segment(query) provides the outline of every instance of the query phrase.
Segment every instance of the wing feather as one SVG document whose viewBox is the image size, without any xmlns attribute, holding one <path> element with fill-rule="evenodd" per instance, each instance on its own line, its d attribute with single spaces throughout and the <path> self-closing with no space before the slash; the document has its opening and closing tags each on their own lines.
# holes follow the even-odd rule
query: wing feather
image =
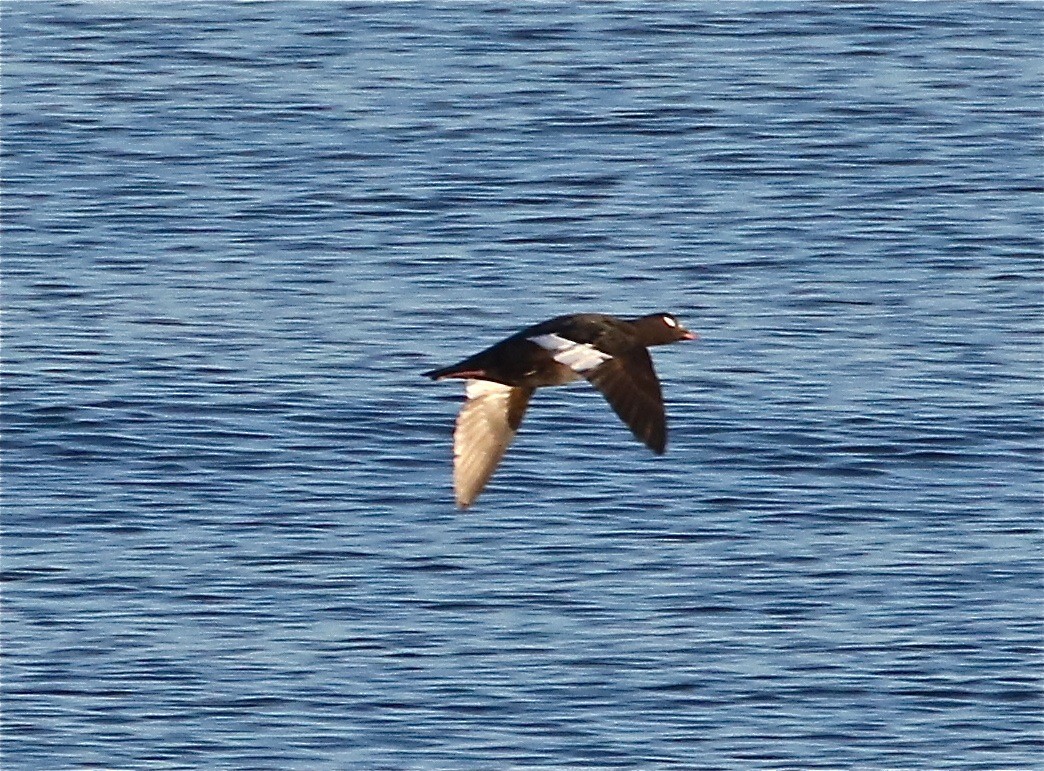
<svg viewBox="0 0 1044 771">
<path fill-rule="evenodd" d="M 605 352 L 588 343 L 575 342 L 555 334 L 545 334 L 537 336 L 529 337 L 530 341 L 535 343 L 550 352 L 556 361 L 569 367 L 577 373 L 584 374 L 613 357 Z"/>
<path fill-rule="evenodd" d="M 626 353 L 615 357 L 584 373 L 588 380 L 605 396 L 611 407 L 637 438 L 659 455 L 666 450 L 667 436 L 666 420 L 661 389 L 648 352 L 644 347 L 636 347 Z"/>
<path fill-rule="evenodd" d="M 475 501 L 497 467 L 506 450 L 513 440 L 533 392 L 532 388 L 519 388 L 482 380 L 468 380 L 466 386 L 467 399 L 458 416 L 454 436 L 454 484 L 457 503 L 460 508 L 465 508 Z"/>
</svg>

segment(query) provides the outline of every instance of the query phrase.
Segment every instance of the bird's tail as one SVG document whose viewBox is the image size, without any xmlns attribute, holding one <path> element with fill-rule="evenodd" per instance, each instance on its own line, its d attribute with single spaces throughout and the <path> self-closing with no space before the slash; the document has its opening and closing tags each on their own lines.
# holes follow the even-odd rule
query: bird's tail
<svg viewBox="0 0 1044 771">
<path fill-rule="evenodd" d="M 423 376 L 436 380 L 447 378 L 480 378 L 485 373 L 480 369 L 468 366 L 464 362 L 444 368 L 437 369 L 423 373 Z"/>
</svg>

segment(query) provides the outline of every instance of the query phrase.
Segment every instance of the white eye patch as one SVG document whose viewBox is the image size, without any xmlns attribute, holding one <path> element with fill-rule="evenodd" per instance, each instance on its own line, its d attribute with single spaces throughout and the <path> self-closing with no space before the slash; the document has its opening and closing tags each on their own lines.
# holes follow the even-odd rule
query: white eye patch
<svg viewBox="0 0 1044 771">
<path fill-rule="evenodd" d="M 583 374 L 609 360 L 612 356 L 601 351 L 589 344 L 575 342 L 554 334 L 548 334 L 528 338 L 533 342 L 552 353 L 553 358 L 558 362 L 567 366 L 579 373 Z"/>
<path fill-rule="evenodd" d="M 675 328 L 679 325 L 672 317 L 668 316 L 663 316 L 663 321 L 668 327 Z"/>
</svg>

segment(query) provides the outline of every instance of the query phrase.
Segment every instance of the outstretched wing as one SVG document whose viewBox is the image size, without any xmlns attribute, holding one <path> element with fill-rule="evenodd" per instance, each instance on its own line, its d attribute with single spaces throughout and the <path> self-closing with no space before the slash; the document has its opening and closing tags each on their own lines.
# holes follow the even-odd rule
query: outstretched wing
<svg viewBox="0 0 1044 771">
<path fill-rule="evenodd" d="M 585 377 L 601 391 L 615 412 L 640 440 L 656 453 L 662 454 L 666 447 L 666 422 L 661 390 L 648 350 L 644 346 L 609 340 L 614 344 L 615 354 L 610 354 L 593 344 L 573 341 L 557 334 L 545 334 L 528 338 L 549 351 L 555 360 Z"/>
<path fill-rule="evenodd" d="M 615 412 L 637 437 L 656 453 L 661 454 L 666 450 L 667 436 L 666 421 L 661 389 L 648 352 L 644 347 L 636 347 L 625 354 L 614 357 L 585 373 L 586 378 L 603 394 Z"/>
<path fill-rule="evenodd" d="M 534 389 L 512 387 L 489 381 L 468 379 L 466 383 L 467 400 L 459 413 L 454 434 L 454 483 L 457 505 L 462 509 L 474 502 L 495 470 L 506 450 L 513 440 L 532 395 Z"/>
</svg>

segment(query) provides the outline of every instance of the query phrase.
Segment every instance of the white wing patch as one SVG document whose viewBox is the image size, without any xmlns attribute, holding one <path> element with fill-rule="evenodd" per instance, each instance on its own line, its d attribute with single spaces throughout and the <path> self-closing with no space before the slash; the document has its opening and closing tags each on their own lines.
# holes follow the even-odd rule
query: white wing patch
<svg viewBox="0 0 1044 771">
<path fill-rule="evenodd" d="M 552 353 L 554 359 L 579 373 L 583 374 L 593 369 L 613 357 L 589 344 L 574 342 L 553 333 L 527 338 Z"/>
</svg>

